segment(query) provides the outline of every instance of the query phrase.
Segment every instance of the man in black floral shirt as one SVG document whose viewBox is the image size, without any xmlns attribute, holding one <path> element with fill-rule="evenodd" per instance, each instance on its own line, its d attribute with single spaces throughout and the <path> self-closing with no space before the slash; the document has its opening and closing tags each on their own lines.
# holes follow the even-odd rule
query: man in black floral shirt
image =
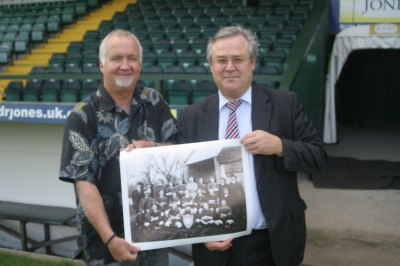
<svg viewBox="0 0 400 266">
<path fill-rule="evenodd" d="M 141 70 L 142 60 L 142 48 L 137 38 L 128 31 L 116 30 L 106 36 L 99 47 L 100 69 L 103 75 L 103 83 L 95 93 L 76 105 L 66 121 L 64 135 L 60 172 L 60 180 L 74 183 L 78 199 L 77 226 L 79 234 L 78 245 L 83 258 L 88 265 L 122 265 L 122 262 L 129 262 L 133 265 L 168 265 L 168 252 L 164 249 L 139 252 L 138 248 L 124 240 L 123 217 L 121 199 L 121 188 L 119 158 L 120 149 L 130 149 L 156 146 L 175 142 L 176 132 L 176 122 L 170 111 L 169 106 L 156 90 L 137 85 Z"/>
</svg>

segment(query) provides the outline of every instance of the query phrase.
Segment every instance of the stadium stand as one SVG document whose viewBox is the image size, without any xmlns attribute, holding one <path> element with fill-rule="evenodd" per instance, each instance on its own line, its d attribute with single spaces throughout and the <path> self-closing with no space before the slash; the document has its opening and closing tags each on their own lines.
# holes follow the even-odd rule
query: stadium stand
<svg viewBox="0 0 400 266">
<path fill-rule="evenodd" d="M 44 73 L 39 73 L 33 68 L 38 66 L 47 68 L 47 74 L 55 75 L 56 79 L 65 80 L 69 78 L 82 80 L 102 78 L 97 67 L 99 42 L 109 32 L 115 28 L 122 28 L 130 30 L 138 35 L 144 49 L 144 60 L 142 68 L 142 79 L 152 83 L 157 90 L 167 93 L 166 84 L 171 75 L 185 75 L 175 79 L 191 80 L 195 78 L 200 80 L 209 79 L 209 66 L 204 54 L 208 40 L 221 26 L 240 24 L 250 28 L 257 34 L 260 41 L 260 52 L 256 66 L 255 77 L 258 81 L 276 88 L 289 89 L 294 76 L 290 73 L 299 69 L 288 71 L 288 66 L 294 57 L 293 47 L 303 45 L 303 54 L 306 47 L 305 42 L 310 41 L 307 37 L 301 38 L 302 33 L 307 32 L 304 27 L 313 17 L 315 0 L 294 0 L 256 1 L 257 5 L 244 6 L 241 0 L 217 1 L 189 1 L 178 0 L 160 1 L 154 0 L 133 2 L 129 1 L 94 1 L 98 4 L 86 1 L 76 1 L 47 3 L 44 7 L 38 4 L 31 6 L 42 9 L 30 16 L 31 23 L 19 23 L 19 31 L 30 32 L 26 47 L 21 42 L 16 45 L 17 32 L 9 34 L 6 28 L 2 26 L 3 22 L 10 24 L 10 17 L 1 18 L 0 23 L 1 48 L 0 53 L 0 67 L 6 70 L 1 75 L 7 73 L 22 73 L 29 78 L 42 78 Z M 14 7 L 15 13 L 22 17 L 28 6 Z M 186 104 L 192 103 L 195 98 L 189 93 L 185 101 L 174 101 Z M 16 50 L 25 57 L 25 61 L 16 59 Z M 8 80 L 0 80 L 0 87 L 6 88 Z M 49 22 L 55 22 L 54 29 L 49 31 Z M 53 63 L 61 65 L 57 70 Z M 2 99 L 7 100 L 5 92 Z M 39 43 L 43 48 L 37 49 Z M 289 82 L 281 82 L 287 78 Z M 165 93 L 166 99 L 171 98 Z M 299 56 L 296 60 L 302 60 Z"/>
</svg>

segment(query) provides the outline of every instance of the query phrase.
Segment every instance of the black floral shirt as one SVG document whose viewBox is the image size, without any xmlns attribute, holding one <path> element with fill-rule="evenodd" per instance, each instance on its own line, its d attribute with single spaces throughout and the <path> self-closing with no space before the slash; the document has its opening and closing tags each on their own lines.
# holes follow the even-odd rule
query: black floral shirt
<svg viewBox="0 0 400 266">
<path fill-rule="evenodd" d="M 102 197 L 109 220 L 114 232 L 121 236 L 123 235 L 123 219 L 121 199 L 121 189 L 119 159 L 119 150 L 125 147 L 133 140 L 146 140 L 158 142 L 176 142 L 177 129 L 175 120 L 171 113 L 168 105 L 159 93 L 153 89 L 137 86 L 132 101 L 130 116 L 114 102 L 104 87 L 100 86 L 96 93 L 76 105 L 68 117 L 65 126 L 59 177 L 61 181 L 74 182 L 78 180 L 86 180 L 97 186 Z M 79 253 L 83 255 L 83 260 L 92 265 L 103 265 L 114 261 L 111 255 L 94 228 L 89 222 L 83 211 L 82 207 L 77 200 L 77 227 L 79 235 L 78 240 Z"/>
</svg>

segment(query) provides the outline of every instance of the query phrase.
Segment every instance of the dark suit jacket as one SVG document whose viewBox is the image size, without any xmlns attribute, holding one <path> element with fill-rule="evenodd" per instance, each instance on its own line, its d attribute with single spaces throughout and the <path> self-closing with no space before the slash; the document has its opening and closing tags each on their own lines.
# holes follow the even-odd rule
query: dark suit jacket
<svg viewBox="0 0 400 266">
<path fill-rule="evenodd" d="M 320 136 L 307 117 L 295 93 L 269 89 L 260 85 L 252 85 L 252 122 L 253 130 L 263 130 L 278 136 L 282 139 L 284 155 L 282 159 L 276 156 L 254 155 L 254 167 L 258 193 L 262 210 L 267 222 L 270 234 L 273 257 L 277 265 L 298 265 L 302 262 L 304 253 L 306 233 L 305 216 L 306 205 L 299 195 L 296 172 L 312 173 L 321 170 L 326 160 L 326 154 L 323 148 Z M 188 143 L 214 140 L 218 140 L 218 126 L 219 120 L 218 101 L 218 94 L 214 94 L 201 102 L 192 105 L 183 110 L 179 117 L 180 141 Z"/>
</svg>

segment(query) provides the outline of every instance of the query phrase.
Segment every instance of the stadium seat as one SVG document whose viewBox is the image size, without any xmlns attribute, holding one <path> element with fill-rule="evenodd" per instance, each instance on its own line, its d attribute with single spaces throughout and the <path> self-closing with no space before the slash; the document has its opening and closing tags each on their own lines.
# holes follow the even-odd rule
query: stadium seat
<svg viewBox="0 0 400 266">
<path fill-rule="evenodd" d="M 194 51 L 182 51 L 182 52 L 177 54 L 177 63 L 181 65 L 186 68 L 189 66 L 196 65 L 197 63 L 198 54 Z"/>
<path fill-rule="evenodd" d="M 45 102 L 57 102 L 59 97 L 59 92 L 61 88 L 61 80 L 55 79 L 47 79 L 49 80 L 45 80 L 42 86 L 41 93 L 41 100 Z"/>
<path fill-rule="evenodd" d="M 81 88 L 81 84 L 80 81 L 72 79 L 69 79 L 64 81 L 60 91 L 60 101 L 63 102 L 77 102 L 79 98 L 79 93 Z"/>
<path fill-rule="evenodd" d="M 174 65 L 167 65 L 162 68 L 162 72 L 168 74 L 183 74 L 184 72 L 184 71 L 182 66 Z"/>
<path fill-rule="evenodd" d="M 194 51 L 195 51 L 199 54 L 206 51 L 207 46 L 208 42 L 208 38 L 204 37 L 200 37 L 192 40 L 191 46 L 191 50 Z"/>
<path fill-rule="evenodd" d="M 65 68 L 64 72 L 67 73 L 74 74 L 78 74 L 82 73 L 82 68 L 80 64 L 71 63 L 67 63 L 65 67 Z"/>
<path fill-rule="evenodd" d="M 64 73 L 64 68 L 63 64 L 55 63 L 51 63 L 53 64 L 49 64 L 47 72 L 52 74 L 59 73 Z"/>
<path fill-rule="evenodd" d="M 176 105 L 185 105 L 189 104 L 191 91 L 192 91 L 192 86 L 190 82 L 185 80 L 180 80 L 182 81 L 173 81 L 170 85 L 165 88 L 167 93 L 167 96 L 169 104 Z"/>
<path fill-rule="evenodd" d="M 0 66 L 5 65 L 6 65 L 10 64 L 11 60 L 10 53 L 6 52 L 4 52 L 0 51 Z"/>
<path fill-rule="evenodd" d="M 23 82 L 21 81 L 11 81 L 7 86 L 5 90 L 5 100 L 10 101 L 20 101 L 21 99 L 22 91 L 24 87 Z"/>
<path fill-rule="evenodd" d="M 199 101 L 211 95 L 217 91 L 217 89 L 215 85 L 212 81 L 204 80 L 203 80 L 195 83 L 192 93 L 192 102 L 194 103 Z"/>
<path fill-rule="evenodd" d="M 205 74 L 209 73 L 208 68 L 206 66 L 202 65 L 191 65 L 184 68 L 184 72 L 187 74 Z"/>
<path fill-rule="evenodd" d="M 47 73 L 47 68 L 44 66 L 33 66 L 31 72 L 32 73 Z"/>
<path fill-rule="evenodd" d="M 49 60 L 49 65 L 52 64 L 56 64 L 63 65 L 65 64 L 65 60 L 66 56 L 65 53 L 53 53 L 50 59 Z"/>
<path fill-rule="evenodd" d="M 23 101 L 31 102 L 35 102 L 40 100 L 40 95 L 43 82 L 43 81 L 38 79 L 34 79 L 32 80 L 28 80 L 23 91 Z"/>
<path fill-rule="evenodd" d="M 101 74 L 99 67 L 97 63 L 86 62 L 83 64 L 82 71 L 83 73 L 88 74 Z"/>
<path fill-rule="evenodd" d="M 80 100 L 82 100 L 89 96 L 92 93 L 96 91 L 101 83 L 99 80 L 87 79 L 82 82 L 80 93 Z"/>
<path fill-rule="evenodd" d="M 190 39 L 189 39 L 185 37 L 181 36 L 180 38 L 175 38 L 172 43 L 172 50 L 173 50 L 179 53 L 183 51 L 187 51 L 190 50 Z"/>
<path fill-rule="evenodd" d="M 176 65 L 177 53 L 173 51 L 164 51 L 166 52 L 159 53 L 157 59 L 157 64 L 162 67 L 166 66 L 167 65 Z"/>
<path fill-rule="evenodd" d="M 157 65 L 153 65 L 149 66 L 146 66 L 142 68 L 142 73 L 145 74 L 160 74 L 162 73 L 162 69 L 161 66 Z"/>
<path fill-rule="evenodd" d="M 16 40 L 14 43 L 14 52 L 18 54 L 21 53 L 25 53 L 29 51 L 29 46 L 28 42 L 30 41 L 19 40 Z"/>
<path fill-rule="evenodd" d="M 152 44 L 153 50 L 157 53 L 162 53 L 168 51 L 170 51 L 172 46 L 171 45 L 171 40 L 168 38 L 165 37 L 160 39 L 154 40 L 153 41 L 153 46 Z"/>
</svg>

